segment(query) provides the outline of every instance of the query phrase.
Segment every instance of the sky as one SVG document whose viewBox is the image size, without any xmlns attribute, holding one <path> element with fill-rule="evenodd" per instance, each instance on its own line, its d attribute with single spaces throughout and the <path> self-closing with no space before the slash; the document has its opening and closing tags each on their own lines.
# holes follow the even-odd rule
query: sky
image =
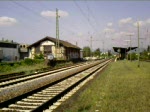
<svg viewBox="0 0 150 112">
<path fill-rule="evenodd" d="M 91 46 L 93 51 L 98 48 L 102 51 L 110 50 L 113 47 L 130 47 L 130 34 L 131 36 L 131 46 L 137 46 L 138 38 L 137 21 L 139 22 L 140 46 L 147 49 L 148 43 L 150 46 L 150 1 L 135 1 L 137 0 L 131 1 L 111 1 L 93 0 L 95 1 L 85 0 L 59 0 L 55 1 L 53 0 L 39 1 L 41 0 L 35 1 L 17 1 L 0 1 L 0 39 L 5 39 L 12 40 L 19 43 L 31 44 L 47 36 L 56 38 L 56 8 L 58 9 L 58 13 L 60 17 L 59 20 L 59 38 L 61 39 L 77 45 L 82 48 L 86 46 Z"/>
</svg>

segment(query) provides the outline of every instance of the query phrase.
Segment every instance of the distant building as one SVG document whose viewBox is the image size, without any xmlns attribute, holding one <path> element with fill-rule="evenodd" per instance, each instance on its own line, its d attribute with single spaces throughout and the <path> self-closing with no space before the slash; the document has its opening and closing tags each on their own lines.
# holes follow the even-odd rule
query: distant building
<svg viewBox="0 0 150 112">
<path fill-rule="evenodd" d="M 21 44 L 20 43 L 19 48 L 20 59 L 25 59 L 23 58 L 29 57 L 29 53 L 28 46 L 30 45 L 25 44 Z"/>
<path fill-rule="evenodd" d="M 37 55 L 41 53 L 44 54 L 45 57 L 49 55 L 50 54 L 51 54 L 57 59 L 67 60 L 76 59 L 80 58 L 80 49 L 79 47 L 68 42 L 67 41 L 59 40 L 59 46 L 61 47 L 57 48 L 56 47 L 56 42 L 57 42 L 56 38 L 48 37 L 48 36 L 36 42 L 29 46 L 29 58 L 32 58 L 33 59 L 35 55 Z"/>
<path fill-rule="evenodd" d="M 19 60 L 20 56 L 18 49 L 19 49 L 19 44 L 15 42 L 11 41 L 13 42 L 6 42 L 0 41 L 0 60 L 3 61 L 15 61 Z"/>
</svg>

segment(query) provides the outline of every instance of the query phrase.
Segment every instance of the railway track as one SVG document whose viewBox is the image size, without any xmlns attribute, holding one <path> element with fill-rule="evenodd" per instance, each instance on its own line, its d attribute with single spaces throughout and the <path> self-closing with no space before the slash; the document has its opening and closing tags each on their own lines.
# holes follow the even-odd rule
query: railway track
<svg viewBox="0 0 150 112">
<path fill-rule="evenodd" d="M 79 64 L 67 67 L 63 68 L 50 71 L 42 73 L 40 73 L 29 75 L 21 76 L 23 75 L 13 78 L 15 77 L 11 78 L 7 78 L 9 79 L 1 82 L 0 83 L 0 88 L 1 88 L 11 85 L 19 83 L 25 81 L 34 79 L 40 77 L 52 74 L 58 72 L 63 71 L 68 69 L 77 67 L 82 66 L 90 63 L 81 63 L 83 64 Z"/>
<path fill-rule="evenodd" d="M 54 69 L 50 68 L 52 69 L 48 68 L 50 69 L 46 69 L 46 71 L 41 72 L 43 71 L 38 72 L 37 70 L 37 73 L 28 74 L 24 74 L 24 72 L 16 73 L 12 74 L 0 75 L 0 83 L 3 82 L 11 80 L 20 78 L 27 77 L 33 75 L 31 76 L 38 74 L 47 72 L 48 74 L 48 71 L 55 71 L 61 69 L 61 68 Z M 80 63 L 78 64 L 65 67 L 62 68 L 65 69 L 72 67 L 78 66 L 83 64 L 85 63 Z"/>
<path fill-rule="evenodd" d="M 48 111 L 48 112 L 52 111 L 58 106 L 72 94 L 78 90 L 82 85 L 95 76 L 97 72 L 98 72 L 110 62 L 110 60 L 106 60 L 108 61 L 98 62 L 96 62 L 91 66 L 85 69 L 83 69 L 80 71 L 79 71 L 75 68 L 73 69 L 77 71 L 75 73 L 73 72 L 71 72 L 75 75 L 69 75 L 64 78 L 61 77 L 61 80 L 55 80 L 55 81 L 40 87 L 35 90 L 29 91 L 25 94 L 15 96 L 10 99 L 0 99 L 5 101 L 1 101 L 0 105 L 0 111 L 18 111 L 16 112 L 33 111 L 37 112 L 44 111 Z M 0 92 L 9 92 L 5 90 Z M 70 71 L 64 73 L 66 73 L 66 74 Z M 53 78 L 57 79 L 54 77 L 53 77 Z M 85 64 L 84 66 L 86 66 Z"/>
</svg>

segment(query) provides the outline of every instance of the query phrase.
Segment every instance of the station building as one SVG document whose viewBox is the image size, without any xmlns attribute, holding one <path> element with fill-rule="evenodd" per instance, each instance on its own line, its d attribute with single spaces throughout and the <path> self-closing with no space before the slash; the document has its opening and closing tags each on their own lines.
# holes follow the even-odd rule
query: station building
<svg viewBox="0 0 150 112">
<path fill-rule="evenodd" d="M 56 47 L 56 44 L 58 40 L 55 38 L 47 36 L 48 37 L 43 38 L 32 44 L 28 47 L 29 49 L 29 58 L 32 58 L 33 59 L 35 55 L 41 54 L 41 53 L 46 57 L 50 54 L 52 54 L 55 58 L 59 60 L 59 59 L 64 60 L 69 60 L 76 59 L 80 58 L 81 54 L 80 53 L 81 48 L 79 48 L 79 47 L 68 42 L 67 41 L 59 40 L 59 47 L 60 48 Z"/>
</svg>

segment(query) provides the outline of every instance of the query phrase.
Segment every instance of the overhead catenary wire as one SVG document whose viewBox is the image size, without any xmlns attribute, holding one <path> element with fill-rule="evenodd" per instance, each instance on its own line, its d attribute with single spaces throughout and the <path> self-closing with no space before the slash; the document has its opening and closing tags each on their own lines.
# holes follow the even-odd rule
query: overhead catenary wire
<svg viewBox="0 0 150 112">
<path fill-rule="evenodd" d="M 25 30 L 23 30 L 23 33 L 26 31 L 31 33 L 36 32 L 37 30 L 31 27 L 28 26 L 33 26 L 33 24 L 24 24 L 24 26 L 21 25 L 23 23 L 20 24 L 20 22 L 22 22 L 22 21 L 19 21 L 17 20 L 17 24 L 19 27 L 16 28 L 25 28 Z M 15 14 L 13 14 L 13 16 L 16 16 L 18 17 L 23 15 L 21 15 L 22 13 L 20 11 L 16 11 Z M 15 33 L 12 34 L 11 35 L 8 35 L 8 33 L 5 33 L 5 36 L 4 37 L 7 38 L 9 36 L 12 38 L 14 36 L 15 37 Z M 16 8 L 16 7 L 7 7 L 8 12 L 9 11 L 9 14 L 10 12 L 15 11 L 12 8 Z M 11 1 L 10 3 L 12 4 L 9 5 L 13 6 L 13 3 L 16 6 L 16 4 L 14 3 L 15 1 Z M 21 43 L 24 43 L 24 41 L 20 41 Z M 14 30 L 17 30 L 17 29 L 14 29 Z M 18 16 L 18 15 L 20 15 Z M 28 27 L 26 28 L 26 27 Z M 33 30 L 31 31 L 31 30 Z M 17 5 L 18 6 L 18 5 Z M 17 14 L 18 13 L 18 14 Z M 21 14 L 20 13 L 21 13 Z M 4 33 L 3 33 L 4 34 Z M 14 40 L 15 41 L 15 40 Z"/>
<path fill-rule="evenodd" d="M 15 1 L 11 1 L 18 6 L 23 8 L 29 11 L 30 11 L 35 15 L 42 18 L 43 19 L 44 19 L 49 22 L 49 20 L 45 18 L 44 18 L 41 16 L 39 16 L 39 13 L 23 5 Z"/>
<path fill-rule="evenodd" d="M 87 2 L 87 0 L 85 2 L 88 9 L 90 12 L 92 18 L 93 16 L 93 20 L 94 19 L 96 24 L 100 26 L 99 22 L 97 22 L 97 20 L 94 14 L 93 13 L 93 12 L 89 6 Z"/>
<path fill-rule="evenodd" d="M 27 6 L 16 1 L 13 1 L 11 2 L 18 6 L 28 11 L 30 11 L 30 13 L 31 13 L 35 16 L 39 17 L 44 20 L 48 22 L 49 23 L 50 23 L 49 19 L 45 18 L 39 14 L 40 13 L 36 11 L 29 7 L 27 7 Z M 81 13 L 83 16 L 84 18 L 85 16 L 85 18 L 91 27 L 92 29 L 93 27 L 93 31 L 94 29 L 96 33 L 97 28 L 96 30 L 95 28 L 91 22 L 90 23 L 90 19 L 89 21 L 86 15 L 83 11 L 79 5 L 78 5 L 74 0 L 75 4 L 77 4 L 76 6 L 80 8 L 79 9 Z M 64 25 L 61 25 L 63 31 L 65 28 L 67 32 L 67 33 L 72 32 L 72 34 L 76 34 L 76 32 L 72 31 L 74 30 L 68 29 L 67 30 L 66 27 L 62 26 Z"/>
<path fill-rule="evenodd" d="M 70 29 L 67 29 L 68 32 L 68 33 L 71 32 L 71 34 L 76 35 L 74 34 L 78 34 Z M 63 30 L 67 31 L 65 30 L 66 28 L 64 26 L 66 25 L 63 26 L 62 24 L 64 23 L 61 23 L 62 30 Z M 41 5 L 40 3 L 41 7 L 45 8 L 44 4 Z M 75 25 L 70 24 L 73 26 Z M 39 3 L 39 2 L 38 1 L 38 3 Z M 82 9 L 81 8 L 81 10 L 82 10 Z M 89 20 L 88 21 L 89 23 Z M 71 22 L 72 22 L 72 21 L 71 20 Z M 93 25 L 93 27 L 94 27 L 94 26 Z M 76 29 L 77 29 L 77 28 L 76 27 Z"/>
<path fill-rule="evenodd" d="M 96 30 L 94 26 L 93 25 L 92 23 L 91 25 L 91 23 L 86 15 L 81 8 L 77 3 L 75 0 L 73 0 L 76 7 L 80 9 L 79 10 L 83 16 L 84 16 L 88 23 L 91 27 L 92 28 L 96 31 L 94 32 L 97 32 L 97 28 Z"/>
<path fill-rule="evenodd" d="M 35 15 L 36 16 L 41 18 L 42 19 L 43 19 L 49 23 L 50 23 L 49 19 L 43 17 L 39 15 L 39 12 L 37 12 L 28 7 L 25 6 L 15 1 L 13 1 L 11 2 L 18 6 L 24 8 L 24 9 L 29 11 Z M 70 30 L 66 29 L 66 27 L 64 27 L 61 25 L 63 31 L 65 29 L 65 32 L 67 30 L 69 32 L 76 33 L 74 32 L 73 31 L 69 29 Z"/>
<path fill-rule="evenodd" d="M 62 29 L 60 29 L 66 31 L 67 30 L 67 31 L 72 33 L 75 34 L 75 32 L 70 29 L 66 29 L 66 27 L 63 27 L 66 25 L 62 25 L 63 23 L 61 21 L 61 24 Z M 42 4 L 43 1 L 38 2 L 40 1 L 36 2 L 40 4 L 39 5 L 43 8 L 47 7 L 46 6 L 45 4 Z M 59 12 L 59 11 L 58 10 L 58 12 Z M 60 17 L 61 19 L 61 16 Z"/>
<path fill-rule="evenodd" d="M 96 17 L 93 12 L 89 6 L 87 1 L 89 0 L 85 0 L 86 6 L 88 10 L 91 15 L 91 17 L 95 20 L 93 21 L 97 24 L 96 25 L 100 26 L 99 22 L 97 21 Z M 95 41 L 99 41 L 101 40 L 97 40 Z"/>
</svg>

